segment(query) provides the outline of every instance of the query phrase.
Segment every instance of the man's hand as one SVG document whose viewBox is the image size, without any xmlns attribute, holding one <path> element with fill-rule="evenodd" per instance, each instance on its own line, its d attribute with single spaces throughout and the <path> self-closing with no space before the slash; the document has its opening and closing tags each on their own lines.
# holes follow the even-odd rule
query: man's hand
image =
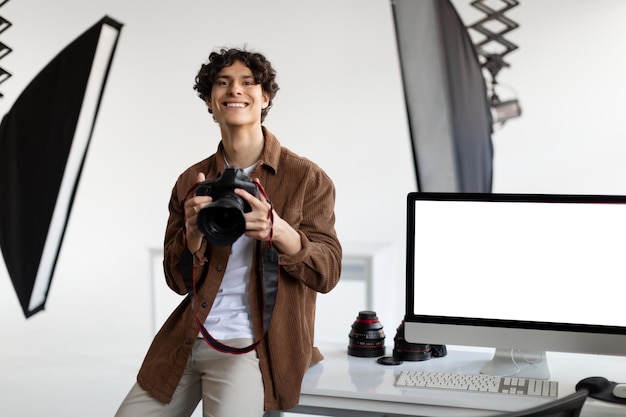
<svg viewBox="0 0 626 417">
<path fill-rule="evenodd" d="M 269 202 L 265 197 L 261 195 L 257 198 L 243 189 L 236 188 L 234 192 L 245 200 L 251 206 L 251 211 L 244 215 L 246 222 L 246 228 L 245 235 L 258 240 L 267 241 L 271 238 L 273 243 L 281 253 L 292 255 L 296 254 L 302 249 L 299 233 L 278 215 Z M 273 226 L 272 219 L 268 214 L 272 209 L 273 219 Z"/>
</svg>

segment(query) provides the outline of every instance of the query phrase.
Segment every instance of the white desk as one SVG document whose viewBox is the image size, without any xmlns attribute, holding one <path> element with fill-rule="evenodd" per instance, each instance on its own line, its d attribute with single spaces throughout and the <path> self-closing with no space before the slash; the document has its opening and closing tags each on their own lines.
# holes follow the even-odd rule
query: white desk
<svg viewBox="0 0 626 417">
<path fill-rule="evenodd" d="M 433 371 L 468 373 L 478 373 L 486 361 L 491 358 L 491 351 L 464 351 L 457 347 L 448 347 L 448 355 L 443 358 L 435 358 L 420 362 L 405 362 L 398 366 L 386 366 L 377 364 L 375 358 L 360 358 L 347 355 L 347 344 L 318 344 L 325 357 L 324 361 L 312 367 L 304 377 L 299 406 L 288 412 L 328 416 L 349 417 L 383 416 L 387 417 L 416 416 L 432 417 L 475 416 L 483 417 L 503 413 L 499 411 L 456 407 L 451 404 L 444 406 L 433 404 L 432 395 L 427 396 L 419 395 L 416 390 L 396 388 L 393 383 L 401 369 L 419 369 Z M 552 379 L 559 382 L 559 398 L 573 393 L 577 382 L 584 378 L 592 376 L 603 376 L 612 381 L 626 382 L 626 358 L 590 355 L 566 354 L 547 352 Z M 626 407 L 589 398 L 584 406 L 582 417 L 626 417 Z M 271 417 L 281 416 L 282 412 L 270 412 Z M 387 346 L 387 354 L 391 356 L 392 348 Z"/>
</svg>

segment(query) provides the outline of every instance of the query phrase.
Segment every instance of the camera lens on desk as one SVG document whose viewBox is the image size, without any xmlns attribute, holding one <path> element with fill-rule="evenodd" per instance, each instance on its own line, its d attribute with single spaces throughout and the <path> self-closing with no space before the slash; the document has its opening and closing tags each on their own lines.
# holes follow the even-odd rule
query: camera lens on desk
<svg viewBox="0 0 626 417">
<path fill-rule="evenodd" d="M 358 316 L 352 326 L 349 336 L 348 354 L 352 356 L 363 357 L 377 357 L 385 355 L 385 336 L 382 325 L 377 317 L 375 312 L 371 311 L 360 311 Z"/>
<path fill-rule="evenodd" d="M 421 361 L 436 358 L 447 356 L 447 350 L 446 345 L 418 343 L 412 343 L 405 340 L 404 322 L 403 320 L 397 329 L 394 339 L 393 357 L 398 360 L 407 361 Z"/>
<path fill-rule="evenodd" d="M 394 339 L 393 357 L 399 360 L 408 361 L 421 361 L 430 359 L 432 355 L 431 347 L 430 344 L 414 343 L 407 342 L 404 336 L 404 322 L 402 322 L 397 329 Z"/>
</svg>

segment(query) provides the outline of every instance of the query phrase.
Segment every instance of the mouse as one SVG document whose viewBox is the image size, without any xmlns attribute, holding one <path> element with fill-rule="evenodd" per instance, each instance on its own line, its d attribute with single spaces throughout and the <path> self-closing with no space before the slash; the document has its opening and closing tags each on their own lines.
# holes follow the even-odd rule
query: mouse
<svg viewBox="0 0 626 417">
<path fill-rule="evenodd" d="M 619 383 L 614 386 L 613 390 L 613 394 L 614 396 L 619 398 L 626 399 L 626 383 Z"/>
<path fill-rule="evenodd" d="M 580 381 L 576 386 L 576 390 L 584 389 L 588 390 L 590 394 L 600 393 L 606 389 L 610 384 L 610 383 L 606 378 L 602 377 L 589 377 Z"/>
</svg>

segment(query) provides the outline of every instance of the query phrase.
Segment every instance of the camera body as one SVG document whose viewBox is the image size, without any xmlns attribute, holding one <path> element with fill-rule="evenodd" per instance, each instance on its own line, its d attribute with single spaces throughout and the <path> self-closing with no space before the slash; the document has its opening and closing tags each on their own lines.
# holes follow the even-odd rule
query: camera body
<svg viewBox="0 0 626 417">
<path fill-rule="evenodd" d="M 212 197 L 213 201 L 198 213 L 197 222 L 199 230 L 210 242 L 217 246 L 228 246 L 235 242 L 245 231 L 245 223 L 244 214 L 251 211 L 250 205 L 234 192 L 234 188 L 240 188 L 255 196 L 259 196 L 257 186 L 240 168 L 229 167 L 217 178 L 204 181 L 197 186 L 195 195 Z"/>
</svg>

